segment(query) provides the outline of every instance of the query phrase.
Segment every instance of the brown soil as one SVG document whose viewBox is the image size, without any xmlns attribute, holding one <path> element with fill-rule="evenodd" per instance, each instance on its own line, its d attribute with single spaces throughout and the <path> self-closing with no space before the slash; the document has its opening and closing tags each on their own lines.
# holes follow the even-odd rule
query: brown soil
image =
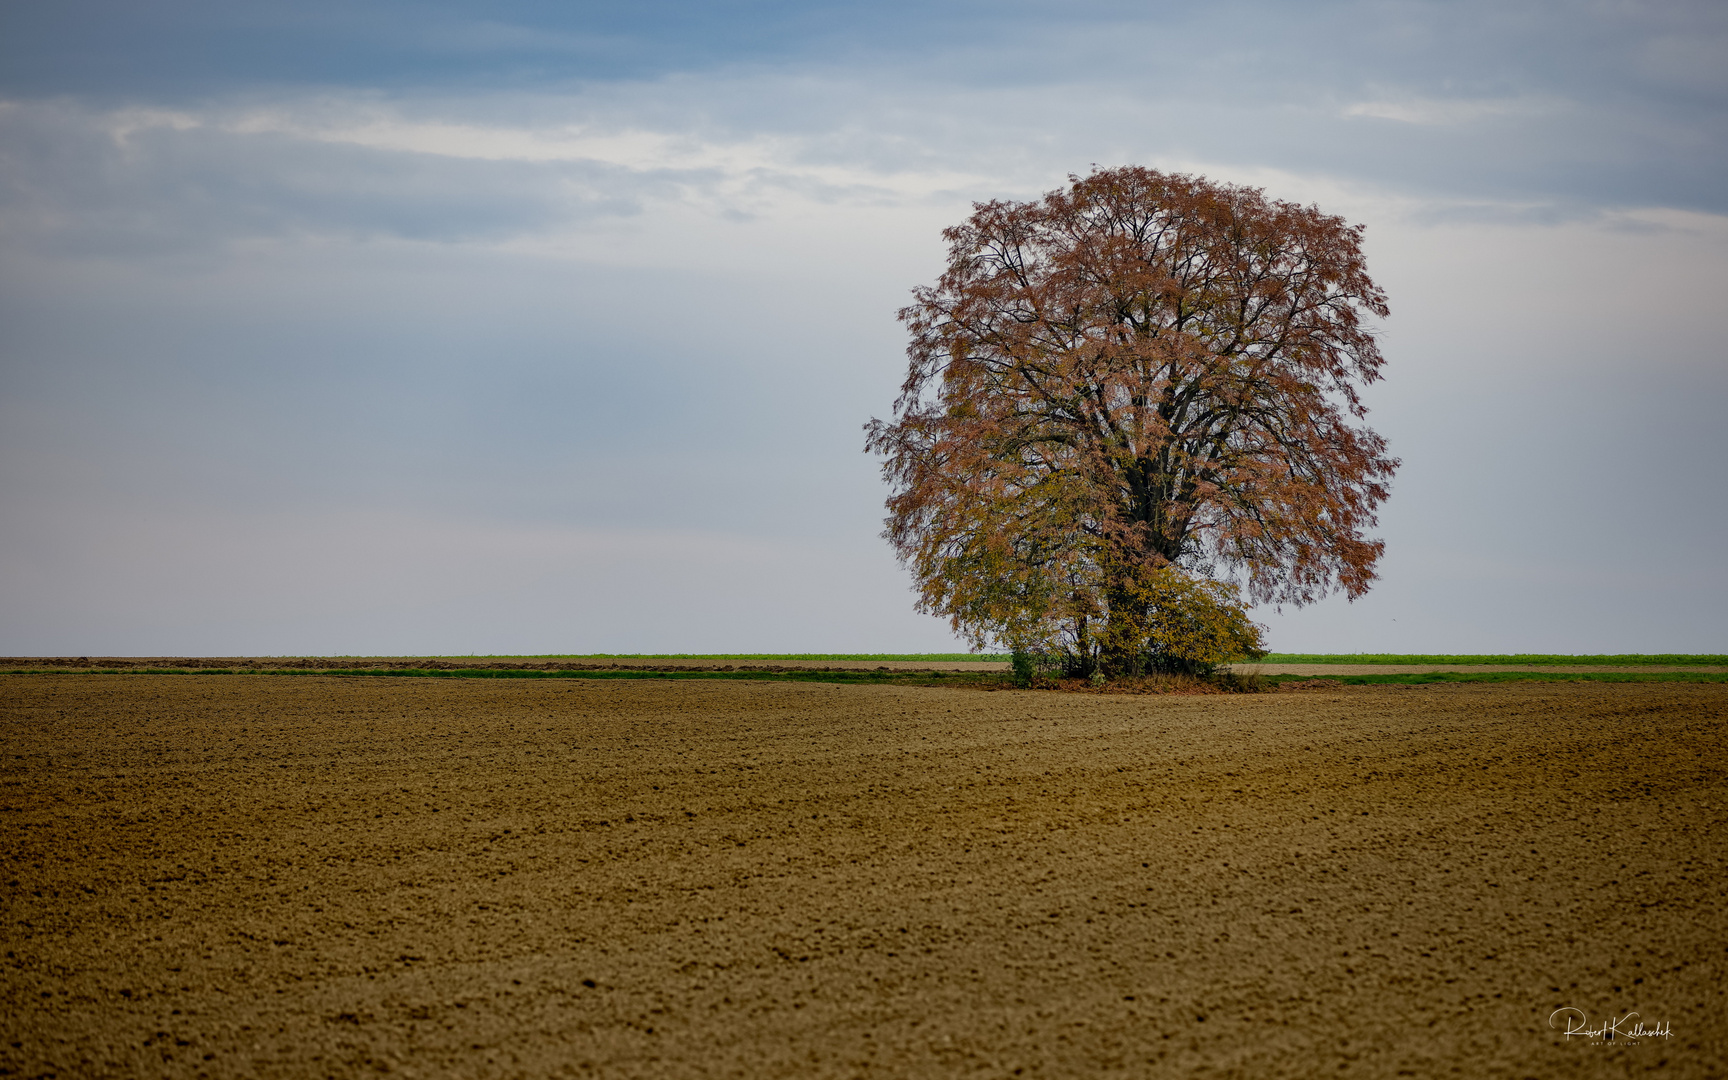
<svg viewBox="0 0 1728 1080">
<path fill-rule="evenodd" d="M 6 1021 L 0 1063 L 11 1075 L 223 1077 L 405 1076 L 820 1077 L 1386 1076 L 1567 1077 L 1728 1074 L 1728 855 L 1718 830 L 1728 824 L 1728 687 L 1717 685 L 1466 685 L 1222 696 L 1113 696 L 907 687 L 580 680 L 452 680 L 100 675 L 0 676 L 0 989 Z M 1557 1007 L 1671 1025 L 1672 1037 L 1565 1040 L 1548 1022 Z"/>
</svg>

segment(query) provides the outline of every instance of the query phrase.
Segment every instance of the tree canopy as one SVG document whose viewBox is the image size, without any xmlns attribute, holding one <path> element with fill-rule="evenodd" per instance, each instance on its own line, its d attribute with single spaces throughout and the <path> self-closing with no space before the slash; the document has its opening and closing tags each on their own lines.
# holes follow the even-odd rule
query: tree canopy
<svg viewBox="0 0 1728 1080">
<path fill-rule="evenodd" d="M 1057 639 L 1082 664 L 1126 671 L 1147 646 L 1138 629 L 1158 623 L 1158 597 L 1173 595 L 1170 574 L 1245 586 L 1250 600 L 1300 606 L 1339 590 L 1354 599 L 1369 589 L 1384 544 L 1366 536 L 1398 463 L 1366 424 L 1358 387 L 1378 379 L 1383 360 L 1365 317 L 1387 315 L 1386 298 L 1364 269 L 1361 226 L 1243 187 L 1137 167 L 1097 170 L 1034 202 L 981 202 L 967 222 L 946 230 L 948 268 L 898 314 L 910 331 L 909 368 L 891 422 L 871 421 L 866 447 L 882 456 L 892 490 L 885 536 L 916 575 L 922 610 L 947 616 L 974 644 L 1045 644 Z M 1228 606 L 1230 599 L 1213 587 L 1205 595 Z"/>
</svg>

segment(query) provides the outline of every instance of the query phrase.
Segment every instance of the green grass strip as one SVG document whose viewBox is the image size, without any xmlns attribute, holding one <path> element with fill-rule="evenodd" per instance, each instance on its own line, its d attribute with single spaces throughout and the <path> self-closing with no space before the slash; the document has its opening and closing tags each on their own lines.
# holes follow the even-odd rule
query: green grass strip
<svg viewBox="0 0 1728 1080">
<path fill-rule="evenodd" d="M 668 671 L 631 670 L 541 671 L 501 669 L 398 670 L 338 670 L 314 673 L 336 676 L 374 677 L 489 678 L 513 679 L 528 678 L 627 680 L 715 680 L 830 683 L 847 684 L 948 685 L 966 683 L 1003 681 L 1004 676 L 994 673 L 946 672 L 802 671 L 768 672 Z"/>
<path fill-rule="evenodd" d="M 424 658 L 459 662 L 463 660 L 635 660 L 800 661 L 907 662 L 1006 662 L 1011 658 L 1006 654 L 953 653 L 901 654 L 696 654 L 689 653 L 668 654 L 575 654 L 473 655 Z"/>
<path fill-rule="evenodd" d="M 962 672 L 795 671 L 775 672 L 661 671 L 627 669 L 546 671 L 514 669 L 259 669 L 158 667 L 133 669 L 17 669 L 4 674 L 23 675 L 205 675 L 316 676 L 342 678 L 543 679 L 632 680 L 716 680 L 936 686 L 997 683 L 1006 684 L 1006 677 L 998 673 Z"/>
<path fill-rule="evenodd" d="M 1575 673 L 1531 672 L 1427 672 L 1403 674 L 1375 674 L 1328 676 L 1274 675 L 1262 676 L 1266 681 L 1277 683 L 1300 683 L 1321 680 L 1352 686 L 1377 685 L 1422 685 L 1446 683 L 1576 682 L 1623 683 L 1728 683 L 1728 673 L 1696 672 L 1597 672 Z"/>
<path fill-rule="evenodd" d="M 1476 654 L 1463 655 L 1443 654 L 1301 654 L 1271 653 L 1260 662 L 1281 664 L 1392 665 L 1466 665 L 1575 666 L 1636 666 L 1649 665 L 1672 666 L 1728 666 L 1728 655 L 1706 654 Z"/>
</svg>

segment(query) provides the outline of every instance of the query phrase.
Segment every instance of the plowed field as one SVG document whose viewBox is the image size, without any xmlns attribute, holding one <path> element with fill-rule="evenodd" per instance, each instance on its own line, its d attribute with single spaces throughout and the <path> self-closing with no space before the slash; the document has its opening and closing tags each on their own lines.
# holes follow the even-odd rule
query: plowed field
<svg viewBox="0 0 1728 1080">
<path fill-rule="evenodd" d="M 1720 685 L 1463 685 L 1180 697 L 686 681 L 352 679 L 321 676 L 59 674 L 0 676 L 0 998 L 6 1032 L 0 1064 L 10 1075 L 80 1077 L 607 1076 L 611 1077 L 1606 1076 L 1723 1076 L 1728 1055 L 1728 688 Z M 1636 1012 L 1612 1042 L 1551 1028 L 1559 1008 L 1579 1009 L 1591 1028 Z M 1631 1038 L 1637 1021 L 1671 1034 Z"/>
</svg>

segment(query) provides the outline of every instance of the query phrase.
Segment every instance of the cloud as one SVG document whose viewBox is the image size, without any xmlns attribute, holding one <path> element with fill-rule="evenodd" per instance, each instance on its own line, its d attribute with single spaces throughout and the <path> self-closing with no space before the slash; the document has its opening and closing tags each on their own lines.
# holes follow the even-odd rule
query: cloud
<svg viewBox="0 0 1728 1080">
<path fill-rule="evenodd" d="M 130 109 L 105 114 L 66 103 L 10 103 L 0 119 L 0 227 L 15 242 L 60 246 L 73 251 L 157 251 L 252 237 L 290 235 L 389 236 L 441 242 L 496 239 L 582 220 L 639 214 L 644 199 L 687 178 L 668 170 L 640 170 L 589 159 L 553 161 L 496 160 L 367 147 L 359 142 L 309 138 L 290 132 L 232 126 L 190 112 Z"/>
<path fill-rule="evenodd" d="M 19 78 L 0 114 L 0 228 L 12 243 L 84 252 L 165 251 L 267 236 L 392 237 L 439 243 L 549 243 L 656 212 L 734 220 L 793 215 L 810 206 L 962 206 L 972 198 L 1036 195 L 1091 162 L 1190 163 L 1227 178 L 1268 170 L 1421 202 L 1429 219 L 1557 221 L 1648 206 L 1728 214 L 1728 105 L 1719 71 L 1728 69 L 1728 34 L 1710 7 L 1676 2 L 1639 10 L 1565 4 L 1379 5 L 1339 2 L 1293 8 L 1249 3 L 1144 11 L 1100 2 L 1058 12 L 1023 4 L 975 35 L 917 35 L 968 16 L 965 4 L 908 10 L 904 38 L 864 35 L 855 49 L 816 49 L 825 32 L 790 7 L 747 11 L 777 35 L 767 51 L 743 49 L 627 74 L 541 74 L 479 88 L 439 67 L 453 43 L 493 58 L 660 42 L 702 49 L 694 29 L 719 17 L 669 6 L 695 22 L 671 30 L 646 17 L 369 4 L 211 15 L 208 33 L 261 48 L 268 33 L 334 35 L 360 54 L 396 60 L 272 82 L 262 77 L 198 96 L 152 93 L 143 82 L 129 92 L 43 95 L 42 84 Z M 92 30 L 89 47 L 132 60 L 166 44 L 177 8 L 131 52 Z M 18 25 L 26 40 L 79 41 L 75 25 L 39 13 Z M 856 4 L 825 8 L 836 26 L 864 18 Z"/>
<path fill-rule="evenodd" d="M 1472 123 L 1487 118 L 1514 116 L 1533 117 L 1555 112 L 1559 107 L 1557 102 L 1527 99 L 1414 99 L 1359 102 L 1343 109 L 1343 116 L 1375 118 L 1426 126 L 1455 126 Z"/>
<path fill-rule="evenodd" d="M 1263 4 L 1010 6 L 966 33 L 947 33 L 978 14 L 966 3 L 904 6 L 890 35 L 863 5 L 698 7 L 671 3 L 643 11 L 404 5 L 392 1 L 280 11 L 176 8 L 137 25 L 132 47 L 40 12 L 19 24 L 20 41 L 76 42 L 125 64 L 167 47 L 180 20 L 233 47 L 297 57 L 271 41 L 330 36 L 332 48 L 306 51 L 297 76 L 259 74 L 189 96 L 150 89 L 81 92 L 14 78 L 5 169 L 38 200 L 93 201 L 102 227 L 164 235 L 198 218 L 217 229 L 321 229 L 447 239 L 526 235 L 675 200 L 734 217 L 770 212 L 781 200 L 855 200 L 1035 193 L 1089 163 L 1200 161 L 1222 170 L 1277 168 L 1446 203 L 1598 209 L 1655 206 L 1728 213 L 1727 25 L 1719 7 L 1685 2 L 1627 6 L 1560 3 Z M 649 66 L 546 68 L 544 57 L 587 50 L 664 55 Z M 478 86 L 448 61 L 457 46 L 515 74 Z M 130 157 L 86 138 L 104 125 Z M 763 46 L 720 48 L 752 26 Z M 195 70 L 201 61 L 174 54 L 157 65 Z M 830 40 L 844 28 L 865 29 L 844 49 Z M 136 17 L 97 3 L 118 24 Z"/>
<path fill-rule="evenodd" d="M 556 238 L 679 208 L 718 221 L 734 221 L 840 203 L 882 207 L 952 199 L 954 187 L 989 192 L 988 178 L 944 168 L 898 169 L 823 151 L 807 138 L 766 132 L 734 137 L 687 129 L 656 130 L 623 117 L 536 125 L 491 123 L 433 115 L 365 97 L 347 101 L 322 98 L 206 109 L 125 108 L 101 111 L 68 101 L 0 103 L 0 235 L 42 252 L 146 255 L 268 237 L 389 238 L 441 243 L 556 242 Z"/>
</svg>

